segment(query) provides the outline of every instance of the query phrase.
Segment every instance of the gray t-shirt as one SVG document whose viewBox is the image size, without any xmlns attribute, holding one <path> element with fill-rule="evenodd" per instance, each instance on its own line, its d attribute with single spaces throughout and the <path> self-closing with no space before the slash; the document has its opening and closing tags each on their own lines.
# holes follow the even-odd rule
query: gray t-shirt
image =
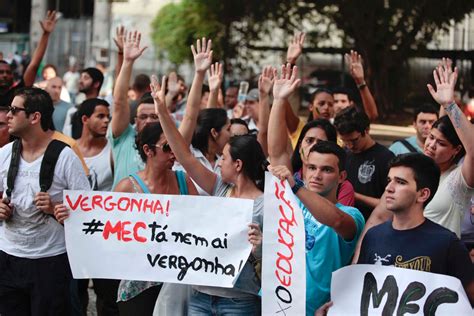
<svg viewBox="0 0 474 316">
<path fill-rule="evenodd" d="M 260 282 L 257 278 L 253 264 L 247 260 L 247 261 L 242 270 L 242 271 L 233 288 L 214 287 L 204 286 L 193 286 L 194 289 L 200 292 L 210 295 L 229 298 L 242 298 L 257 295 L 260 288 Z M 254 200 L 252 222 L 258 224 L 263 231 L 263 218 L 264 196 L 263 194 Z M 212 196 L 224 197 L 228 196 L 234 185 L 228 184 L 223 182 L 221 176 L 217 175 L 216 182 Z M 261 259 L 260 257 L 255 259 Z"/>
</svg>

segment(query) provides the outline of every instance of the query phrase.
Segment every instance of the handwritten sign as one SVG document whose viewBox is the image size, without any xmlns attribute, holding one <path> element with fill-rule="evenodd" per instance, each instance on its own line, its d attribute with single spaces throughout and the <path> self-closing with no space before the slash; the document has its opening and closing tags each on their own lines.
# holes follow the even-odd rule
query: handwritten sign
<svg viewBox="0 0 474 316">
<path fill-rule="evenodd" d="M 80 191 L 64 191 L 64 203 L 70 210 L 70 216 L 65 222 L 66 246 L 74 278 L 101 278 L 154 281 L 226 287 L 232 287 L 250 254 L 251 246 L 247 239 L 248 224 L 252 222 L 253 200 L 192 196 L 140 194 Z"/>
<path fill-rule="evenodd" d="M 263 244 L 262 287 L 262 315 L 305 315 L 305 310 L 306 291 L 305 240 L 304 220 L 301 209 L 299 207 L 288 183 L 280 181 L 269 173 L 266 173 L 265 184 L 265 194 Z"/>
<path fill-rule="evenodd" d="M 397 315 L 415 314 L 420 315 L 472 315 L 473 311 L 460 281 L 454 277 L 408 269 L 377 265 L 363 265 L 347 266 L 332 273 L 331 298 L 335 304 L 330 309 L 328 315 Z"/>
</svg>

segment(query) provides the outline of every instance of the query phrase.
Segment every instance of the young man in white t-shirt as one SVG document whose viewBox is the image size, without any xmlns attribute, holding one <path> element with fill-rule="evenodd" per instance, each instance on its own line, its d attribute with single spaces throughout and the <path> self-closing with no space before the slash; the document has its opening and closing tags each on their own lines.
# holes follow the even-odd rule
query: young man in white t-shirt
<svg viewBox="0 0 474 316">
<path fill-rule="evenodd" d="M 68 315 L 70 310 L 70 287 L 71 275 L 65 245 L 64 228 L 52 217 L 54 205 L 62 202 L 63 190 L 89 190 L 90 186 L 80 162 L 72 150 L 66 146 L 60 153 L 55 167 L 52 184 L 47 192 L 40 192 L 39 175 L 44 154 L 52 139 L 48 130 L 51 123 L 54 107 L 51 99 L 47 92 L 37 88 L 26 88 L 17 92 L 7 113 L 9 133 L 18 137 L 21 143 L 18 171 L 13 181 L 13 188 L 7 184 L 8 174 L 12 154 L 13 142 L 0 149 L 0 189 L 3 193 L 3 198 L 0 202 L 0 220 L 4 222 L 0 234 L 0 315 Z M 10 196 L 4 193 L 12 188 Z"/>
<path fill-rule="evenodd" d="M 82 133 L 77 142 L 79 148 L 90 171 L 93 182 L 93 189 L 100 191 L 112 191 L 113 175 L 113 169 L 111 153 L 111 146 L 107 139 L 106 135 L 110 120 L 109 105 L 107 101 L 96 98 L 92 98 L 84 101 L 80 106 L 78 112 L 82 126 Z"/>
</svg>

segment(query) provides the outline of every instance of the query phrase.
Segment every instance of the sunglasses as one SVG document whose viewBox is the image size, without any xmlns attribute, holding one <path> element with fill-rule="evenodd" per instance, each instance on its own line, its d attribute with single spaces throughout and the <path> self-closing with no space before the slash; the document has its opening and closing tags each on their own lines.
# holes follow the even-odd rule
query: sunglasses
<svg viewBox="0 0 474 316">
<path fill-rule="evenodd" d="M 159 148 L 165 153 L 170 153 L 172 151 L 170 145 L 167 143 L 165 143 L 161 145 L 155 144 L 154 146 L 155 148 Z"/>
<path fill-rule="evenodd" d="M 12 115 L 16 115 L 18 112 L 23 111 L 26 113 L 28 113 L 27 109 L 23 108 L 21 108 L 14 106 L 9 106 L 8 109 L 10 113 L 11 111 Z"/>
</svg>

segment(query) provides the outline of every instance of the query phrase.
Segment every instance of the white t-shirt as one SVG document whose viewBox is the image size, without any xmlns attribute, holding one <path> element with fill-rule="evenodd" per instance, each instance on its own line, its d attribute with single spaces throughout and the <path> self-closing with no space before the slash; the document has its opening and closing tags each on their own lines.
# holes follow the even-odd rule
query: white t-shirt
<svg viewBox="0 0 474 316">
<path fill-rule="evenodd" d="M 111 146 L 108 140 L 106 145 L 99 154 L 91 157 L 84 157 L 86 164 L 90 170 L 90 175 L 94 177 L 94 178 L 97 183 L 97 189 L 100 191 L 112 191 L 113 178 L 111 162 Z"/>
<path fill-rule="evenodd" d="M 442 174 L 440 178 L 440 182 L 436 193 L 430 203 L 425 207 L 424 216 L 434 222 L 454 232 L 460 239 L 461 233 L 461 221 L 474 193 L 474 188 L 470 188 L 466 183 L 461 171 L 462 167 L 461 165 L 457 166 L 454 166 Z"/>
<path fill-rule="evenodd" d="M 191 145 L 190 146 L 190 150 L 193 156 L 199 161 L 209 170 L 220 176 L 220 172 L 219 161 L 221 158 L 219 155 L 218 158 L 215 162 L 214 166 L 212 166 L 212 165 L 205 156 L 199 149 L 195 148 Z M 193 182 L 197 190 L 199 195 L 204 196 L 209 196 L 209 194 L 203 189 L 192 179 L 191 179 Z M 177 161 L 176 160 L 172 169 L 175 170 L 173 171 L 180 170 L 186 172 L 186 171 L 182 165 Z"/>
<path fill-rule="evenodd" d="M 51 216 L 34 207 L 34 196 L 40 191 L 39 180 L 39 174 L 43 155 L 31 163 L 20 158 L 19 168 L 11 198 L 14 209 L 11 218 L 3 223 L 3 227 L 0 231 L 0 249 L 9 254 L 17 257 L 34 259 L 55 256 L 66 252 L 65 243 L 64 228 Z M 48 192 L 53 203 L 62 202 L 63 190 L 90 190 L 90 186 L 80 162 L 71 148 L 67 147 L 62 150 L 56 165 L 52 185 Z M 5 192 L 7 188 L 7 176 L 11 158 L 12 142 L 0 149 L 0 191 Z"/>
</svg>

